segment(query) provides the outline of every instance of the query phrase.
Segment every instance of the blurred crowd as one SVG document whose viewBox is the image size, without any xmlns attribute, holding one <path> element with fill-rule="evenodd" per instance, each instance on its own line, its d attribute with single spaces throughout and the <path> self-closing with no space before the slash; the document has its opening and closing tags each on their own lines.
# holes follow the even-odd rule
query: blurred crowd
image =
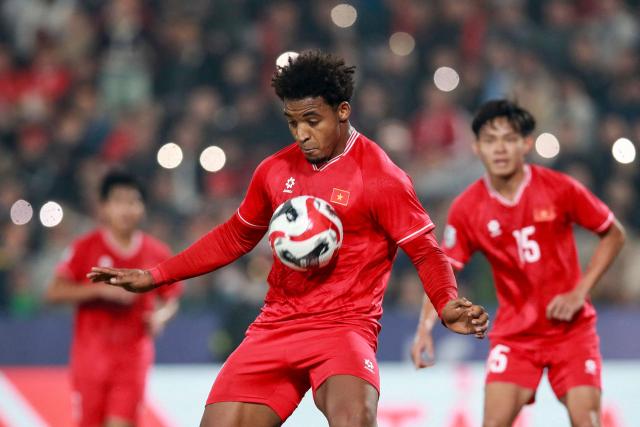
<svg viewBox="0 0 640 427">
<path fill-rule="evenodd" d="M 269 85 L 277 57 L 284 51 L 319 48 L 336 53 L 357 66 L 352 125 L 384 147 L 413 178 L 422 201 L 442 231 L 448 205 L 454 196 L 483 172 L 470 150 L 470 119 L 481 101 L 504 96 L 516 99 L 538 118 L 536 133 L 551 132 L 560 140 L 560 154 L 549 160 L 533 154 L 532 160 L 569 173 L 592 189 L 609 204 L 630 233 L 627 247 L 594 293 L 596 301 L 620 304 L 640 304 L 640 214 L 640 171 L 637 160 L 629 165 L 616 162 L 610 153 L 613 142 L 622 137 L 640 144 L 640 5 L 638 0 L 353 0 L 358 16 L 348 29 L 337 26 L 330 15 L 336 1 L 251 0 L 0 0 L 0 313 L 28 317 L 49 308 L 41 306 L 42 293 L 65 246 L 100 220 L 96 187 L 105 171 L 113 167 L 130 168 L 148 187 L 146 230 L 180 250 L 232 214 L 242 197 L 253 170 L 262 158 L 291 142 L 279 101 Z M 256 314 L 266 290 L 265 278 L 272 258 L 266 244 L 218 273 L 190 281 L 184 299 L 183 310 L 211 310 L 220 313 L 230 337 L 236 336 Z M 423 290 L 410 263 L 401 256 L 394 271 L 386 301 L 387 306 L 417 311 Z M 494 301 L 489 270 L 483 259 L 475 259 L 459 279 L 463 292 L 489 305 Z M 181 146 L 185 158 L 175 170 L 162 169 L 155 160 L 159 147 L 171 140 Z M 197 162 L 201 151 L 212 144 L 226 151 L 225 167 L 214 174 L 204 171 Z M 49 199 L 62 204 L 65 219 L 56 227 L 44 228 L 37 219 L 37 209 Z M 457 70 L 461 82 L 455 90 L 444 93 L 433 84 L 434 71 L 443 65 Z M 8 212 L 17 199 L 29 200 L 36 213 L 27 225 L 14 225 Z M 402 53 L 390 49 L 390 35 L 400 32 L 411 35 Z M 579 233 L 582 256 L 586 259 L 596 239 Z"/>
</svg>

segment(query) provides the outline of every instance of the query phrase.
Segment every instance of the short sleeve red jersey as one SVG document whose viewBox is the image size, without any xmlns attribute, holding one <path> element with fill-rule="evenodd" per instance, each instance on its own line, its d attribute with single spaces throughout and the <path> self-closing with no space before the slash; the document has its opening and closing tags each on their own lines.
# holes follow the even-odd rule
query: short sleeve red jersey
<svg viewBox="0 0 640 427">
<path fill-rule="evenodd" d="M 394 164 L 378 145 L 352 129 L 344 152 L 321 166 L 313 165 L 307 161 L 297 145 L 293 144 L 264 160 L 256 170 L 246 196 L 237 213 L 241 221 L 252 227 L 267 229 L 271 216 L 277 207 L 290 198 L 303 195 L 315 196 L 331 203 L 343 223 L 344 236 L 335 267 L 310 274 L 295 271 L 285 266 L 276 257 L 268 278 L 269 288 L 261 314 L 252 327 L 263 327 L 291 320 L 311 322 L 337 322 L 359 324 L 375 338 L 379 330 L 378 321 L 382 313 L 382 298 L 399 245 L 431 230 L 434 226 L 418 199 L 409 176 Z"/>
<path fill-rule="evenodd" d="M 605 231 L 613 222 L 613 215 L 607 206 L 573 178 L 540 166 L 525 165 L 525 177 L 513 201 L 507 200 L 494 190 L 486 177 L 475 182 L 452 203 L 442 245 L 454 268 L 461 269 L 475 251 L 481 251 L 492 266 L 499 307 L 490 337 L 524 340 L 560 335 L 579 325 L 595 322 L 595 310 L 588 300 L 572 322 L 552 321 L 546 318 L 546 307 L 554 296 L 571 290 L 578 284 L 581 274 L 573 232 L 573 223 L 597 233 Z"/>
<path fill-rule="evenodd" d="M 169 299 L 179 297 L 182 284 L 177 283 L 172 285 L 160 287 L 152 292 L 137 295 L 133 304 L 124 306 L 119 304 L 96 300 L 78 305 L 75 314 L 74 337 L 72 357 L 77 358 L 81 352 L 84 356 L 103 357 L 109 354 L 131 355 L 141 353 L 151 354 L 152 348 L 151 338 L 146 329 L 145 319 L 154 309 L 155 298 Z M 171 256 L 171 252 L 167 246 L 153 237 L 141 232 L 136 233 L 131 249 L 125 253 L 114 244 L 106 230 L 96 230 L 78 239 L 70 246 L 56 270 L 56 275 L 80 286 L 96 286 L 85 277 L 93 266 L 124 268 L 149 268 Z"/>
</svg>

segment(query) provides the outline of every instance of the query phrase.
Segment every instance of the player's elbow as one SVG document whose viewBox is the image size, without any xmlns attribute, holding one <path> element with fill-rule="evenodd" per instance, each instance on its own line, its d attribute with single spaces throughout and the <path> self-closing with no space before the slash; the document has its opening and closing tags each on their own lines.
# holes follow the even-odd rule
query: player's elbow
<svg viewBox="0 0 640 427">
<path fill-rule="evenodd" d="M 626 240 L 626 232 L 623 226 L 618 220 L 614 220 L 609 233 L 616 247 L 619 251 L 623 246 Z"/>
</svg>

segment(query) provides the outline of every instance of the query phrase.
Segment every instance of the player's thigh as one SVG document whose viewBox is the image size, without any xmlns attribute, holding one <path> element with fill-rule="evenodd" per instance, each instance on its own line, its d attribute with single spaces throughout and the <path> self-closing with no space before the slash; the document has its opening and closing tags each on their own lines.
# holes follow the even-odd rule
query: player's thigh
<svg viewBox="0 0 640 427">
<path fill-rule="evenodd" d="M 525 405 L 533 400 L 535 395 L 535 389 L 525 388 L 513 383 L 492 382 L 485 385 L 484 411 L 483 422 L 483 427 L 510 427 L 513 423 L 521 410 Z"/>
<path fill-rule="evenodd" d="M 281 426 L 282 422 L 279 416 L 268 406 L 262 404 L 239 402 L 218 402 L 206 406 L 200 425 L 200 427 L 276 427 Z"/>
<path fill-rule="evenodd" d="M 104 427 L 135 427 L 136 424 L 130 420 L 122 419 L 115 417 L 109 417 L 106 422 L 105 421 Z"/>
<path fill-rule="evenodd" d="M 361 378 L 350 375 L 335 375 L 328 378 L 315 392 L 314 399 L 316 405 L 327 418 L 331 426 L 370 427 L 376 426 L 376 417 L 379 394 L 377 389 L 370 383 Z"/>
<path fill-rule="evenodd" d="M 573 427 L 596 427 L 600 426 L 601 414 L 601 389 L 590 386 L 577 386 L 572 388 L 560 399 L 567 408 L 571 421 Z"/>
<path fill-rule="evenodd" d="M 226 361 L 214 382 L 206 405 L 231 402 L 259 404 L 268 407 L 279 416 L 280 422 L 286 420 L 299 404 L 310 385 L 307 370 L 293 369 L 287 357 L 287 353 L 291 348 L 291 337 L 286 334 L 276 334 L 260 332 L 247 337 Z"/>
<path fill-rule="evenodd" d="M 137 369 L 114 369 L 106 398 L 106 417 L 108 422 L 112 423 L 112 427 L 117 427 L 136 426 L 143 408 L 145 387 L 148 369 L 148 365 L 139 364 Z"/>
<path fill-rule="evenodd" d="M 524 405 L 531 403 L 535 400 L 535 392 L 544 370 L 544 366 L 539 359 L 536 351 L 528 348 L 523 348 L 516 343 L 492 342 L 491 348 L 487 362 L 484 411 L 484 426 L 510 426 Z"/>
<path fill-rule="evenodd" d="M 334 330 L 323 336 L 319 336 L 314 340 L 312 345 L 314 365 L 311 371 L 311 380 L 316 404 L 329 420 L 331 425 L 339 426 L 343 425 L 364 426 L 375 425 L 375 421 L 379 391 L 379 373 L 374 350 L 372 343 L 359 333 L 348 328 Z"/>
<path fill-rule="evenodd" d="M 82 375 L 73 374 L 72 406 L 73 417 L 78 427 L 102 427 L 106 418 L 107 387 L 104 382 Z"/>
</svg>

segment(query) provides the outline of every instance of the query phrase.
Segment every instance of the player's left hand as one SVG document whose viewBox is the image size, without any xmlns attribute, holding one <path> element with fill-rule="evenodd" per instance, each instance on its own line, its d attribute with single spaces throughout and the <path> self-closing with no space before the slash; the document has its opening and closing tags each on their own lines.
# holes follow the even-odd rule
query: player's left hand
<svg viewBox="0 0 640 427">
<path fill-rule="evenodd" d="M 465 298 L 459 298 L 454 300 L 449 301 L 442 310 L 441 317 L 442 321 L 447 328 L 457 333 L 464 334 L 473 334 L 480 339 L 484 338 L 489 325 L 489 316 L 483 306 L 475 305 L 470 301 Z"/>
<path fill-rule="evenodd" d="M 555 296 L 548 305 L 546 311 L 547 318 L 552 320 L 571 321 L 575 314 L 583 307 L 586 297 L 583 293 L 576 289 L 575 290 Z"/>
</svg>

